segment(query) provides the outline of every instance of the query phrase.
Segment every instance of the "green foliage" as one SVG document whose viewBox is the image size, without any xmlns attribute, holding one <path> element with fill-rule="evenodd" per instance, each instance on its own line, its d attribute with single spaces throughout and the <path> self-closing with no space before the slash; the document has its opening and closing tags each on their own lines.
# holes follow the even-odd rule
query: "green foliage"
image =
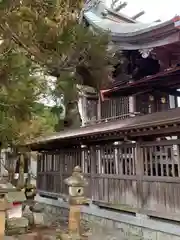
<svg viewBox="0 0 180 240">
<path fill-rule="evenodd" d="M 43 105 L 45 104 L 36 103 L 34 108 L 34 112 L 33 117 L 34 115 L 34 120 L 36 119 L 39 124 L 41 128 L 40 127 L 41 134 L 37 133 L 38 135 L 47 134 L 55 131 L 55 126 L 56 126 L 58 122 L 60 113 L 61 113 L 62 109 L 60 108 L 57 109 L 56 112 L 53 112 L 54 107 L 50 107 Z"/>
<path fill-rule="evenodd" d="M 63 93 L 66 112 L 64 122 L 67 127 L 76 127 L 80 125 L 80 117 L 77 105 L 78 95 L 77 84 L 81 84 L 91 86 L 98 90 L 108 82 L 109 64 L 109 56 L 107 52 L 107 45 L 109 40 L 107 34 L 95 34 L 81 24 L 79 24 L 79 18 L 83 3 L 83 1 L 63 0 L 15 0 L 13 1 L 1 0 L 0 5 L 0 12 L 1 16 L 0 25 L 0 32 L 3 39 L 10 39 L 18 45 L 17 49 L 23 49 L 23 54 L 30 59 L 29 64 L 35 63 L 36 67 L 45 73 L 56 77 L 55 89 L 51 92 L 56 102 L 61 98 Z M 21 63 L 22 79 L 28 68 Z M 30 98 L 33 96 L 30 94 L 29 100 L 26 99 L 28 107 L 24 110 L 28 110 L 30 106 Z M 62 127 L 59 121 L 57 131 Z M 18 66 L 17 75 L 19 74 L 20 69 Z"/>
<path fill-rule="evenodd" d="M 51 113 L 50 109 L 43 108 L 43 106 L 38 108 L 38 103 L 37 103 L 40 99 L 42 94 L 46 93 L 46 83 L 44 79 L 38 78 L 33 75 L 36 71 L 36 67 L 32 62 L 18 46 L 14 44 L 11 44 L 11 48 L 6 51 L 6 54 L 1 54 L 0 57 L 0 142 L 4 144 L 12 144 L 26 140 L 35 136 L 40 135 L 44 132 L 50 131 L 52 132 L 57 121 Z"/>
</svg>

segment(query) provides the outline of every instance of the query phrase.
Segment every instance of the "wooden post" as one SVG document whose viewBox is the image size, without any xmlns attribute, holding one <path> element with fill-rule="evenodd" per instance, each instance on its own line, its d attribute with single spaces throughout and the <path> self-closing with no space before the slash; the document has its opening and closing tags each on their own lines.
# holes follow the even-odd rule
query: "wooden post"
<svg viewBox="0 0 180 240">
<path fill-rule="evenodd" d="M 101 151 L 101 146 L 98 146 L 97 153 L 97 158 L 98 162 L 97 160 L 98 164 L 98 174 L 101 174 L 102 172 L 102 164 Z"/>
<path fill-rule="evenodd" d="M 136 96 L 130 96 L 129 99 L 129 109 L 130 117 L 134 117 L 134 113 L 136 112 Z M 133 83 L 133 81 L 130 81 L 130 83 Z"/>
<path fill-rule="evenodd" d="M 87 148 L 86 145 L 81 145 L 81 156 L 82 154 L 81 159 L 82 172 L 84 173 L 88 173 L 88 172 L 87 169 L 88 171 L 87 160 L 85 156 L 86 151 L 84 150 Z"/>
<path fill-rule="evenodd" d="M 97 121 L 100 122 L 101 122 L 101 99 L 100 94 L 98 98 L 97 109 Z"/>
<path fill-rule="evenodd" d="M 87 109 L 86 111 L 87 102 L 86 95 L 85 97 L 83 93 L 79 98 L 78 106 L 80 113 L 82 121 L 82 126 L 85 126 L 87 123 L 89 119 L 87 117 Z"/>
<path fill-rule="evenodd" d="M 176 97 L 172 95 L 169 95 L 169 105 L 170 109 L 178 107 L 176 105 Z"/>
<path fill-rule="evenodd" d="M 142 193 L 143 187 L 142 183 L 143 167 L 143 158 L 140 144 L 141 142 L 140 140 L 136 142 L 136 160 L 135 158 L 136 164 L 136 175 L 138 176 L 137 183 L 137 202 L 138 200 L 137 204 L 139 209 L 142 208 Z"/>
<path fill-rule="evenodd" d="M 122 170 L 122 162 L 119 161 L 120 157 L 118 153 L 119 151 L 119 142 L 114 142 L 115 147 L 114 150 L 115 165 L 115 174 L 120 174 Z"/>
<path fill-rule="evenodd" d="M 91 157 L 90 164 L 90 182 L 91 196 L 92 202 L 94 199 L 94 193 L 95 189 L 94 182 L 94 174 L 96 174 L 96 166 L 97 168 L 96 163 L 97 159 L 96 155 L 97 157 L 96 152 L 96 146 L 94 145 L 95 146 L 91 146 L 90 149 L 90 159 Z"/>
</svg>

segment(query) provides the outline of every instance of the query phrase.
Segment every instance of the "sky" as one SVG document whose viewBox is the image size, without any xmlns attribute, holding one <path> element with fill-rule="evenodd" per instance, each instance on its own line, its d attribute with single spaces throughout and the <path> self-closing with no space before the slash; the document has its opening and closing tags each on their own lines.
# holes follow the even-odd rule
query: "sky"
<svg viewBox="0 0 180 240">
<path fill-rule="evenodd" d="M 143 10 L 146 12 L 143 16 L 138 19 L 139 21 L 146 22 L 150 22 L 155 21 L 159 19 L 162 21 L 169 20 L 175 16 L 176 15 L 180 15 L 180 0 L 169 0 L 165 1 L 161 0 L 124 0 L 125 1 L 121 1 L 124 2 L 126 1 L 128 4 L 121 12 L 128 15 L 130 17 Z M 109 6 L 111 2 L 111 0 L 105 0 L 107 1 L 107 5 Z"/>
</svg>

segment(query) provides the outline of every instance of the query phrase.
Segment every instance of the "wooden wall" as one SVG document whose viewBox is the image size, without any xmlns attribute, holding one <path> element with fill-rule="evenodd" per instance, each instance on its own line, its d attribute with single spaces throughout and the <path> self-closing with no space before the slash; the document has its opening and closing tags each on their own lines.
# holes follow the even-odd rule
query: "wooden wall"
<svg viewBox="0 0 180 240">
<path fill-rule="evenodd" d="M 64 183 L 64 179 L 71 175 L 73 167 L 77 165 L 81 166 L 85 175 L 89 182 L 87 192 L 87 196 L 92 199 L 95 203 L 117 209 L 130 212 L 139 212 L 147 214 L 151 216 L 156 216 L 173 219 L 179 221 L 180 217 L 180 152 L 179 148 L 180 144 L 180 140 L 165 140 L 161 141 L 128 143 L 113 142 L 106 145 L 95 145 L 65 149 L 55 152 L 42 152 L 38 162 L 38 190 L 41 192 L 48 192 L 52 194 L 66 195 L 68 189 Z"/>
</svg>

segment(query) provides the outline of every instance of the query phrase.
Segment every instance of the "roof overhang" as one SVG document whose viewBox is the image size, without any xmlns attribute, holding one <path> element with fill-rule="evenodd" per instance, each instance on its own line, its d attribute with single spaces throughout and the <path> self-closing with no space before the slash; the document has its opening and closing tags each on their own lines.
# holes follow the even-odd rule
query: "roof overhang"
<svg viewBox="0 0 180 240">
<path fill-rule="evenodd" d="M 142 23 L 138 22 L 118 22 L 114 20 L 108 18 L 108 16 L 100 16 L 94 11 L 89 11 L 84 12 L 84 17 L 95 30 L 103 32 L 109 32 L 111 39 L 117 47 L 121 50 L 134 50 L 148 48 L 152 48 L 169 44 L 180 41 L 179 26 L 180 17 L 178 16 L 168 21 L 161 23 L 154 22 L 149 24 Z"/>
<path fill-rule="evenodd" d="M 107 98 L 119 96 L 129 96 L 140 93 L 144 91 L 149 92 L 158 90 L 159 91 L 163 90 L 163 88 L 176 89 L 180 88 L 180 67 L 175 67 L 177 68 L 170 68 L 163 72 L 161 72 L 155 75 L 149 76 L 137 81 L 127 83 L 126 85 L 122 84 L 124 85 L 118 84 L 120 85 L 113 88 L 105 90 L 101 90 L 101 94 L 102 100 L 103 100 Z"/>
<path fill-rule="evenodd" d="M 180 108 L 176 108 L 168 111 L 149 114 L 141 116 L 133 117 L 123 120 L 117 120 L 106 123 L 102 123 L 77 129 L 64 131 L 55 134 L 50 136 L 38 138 L 33 141 L 26 144 L 26 146 L 30 149 L 34 151 L 47 150 L 57 150 L 65 146 L 70 147 L 74 145 L 79 146 L 84 144 L 88 144 L 94 142 L 100 143 L 102 141 L 123 140 L 127 137 L 131 139 L 135 139 L 140 136 L 154 135 L 156 136 L 160 135 L 162 136 L 174 133 L 180 132 Z"/>
</svg>

